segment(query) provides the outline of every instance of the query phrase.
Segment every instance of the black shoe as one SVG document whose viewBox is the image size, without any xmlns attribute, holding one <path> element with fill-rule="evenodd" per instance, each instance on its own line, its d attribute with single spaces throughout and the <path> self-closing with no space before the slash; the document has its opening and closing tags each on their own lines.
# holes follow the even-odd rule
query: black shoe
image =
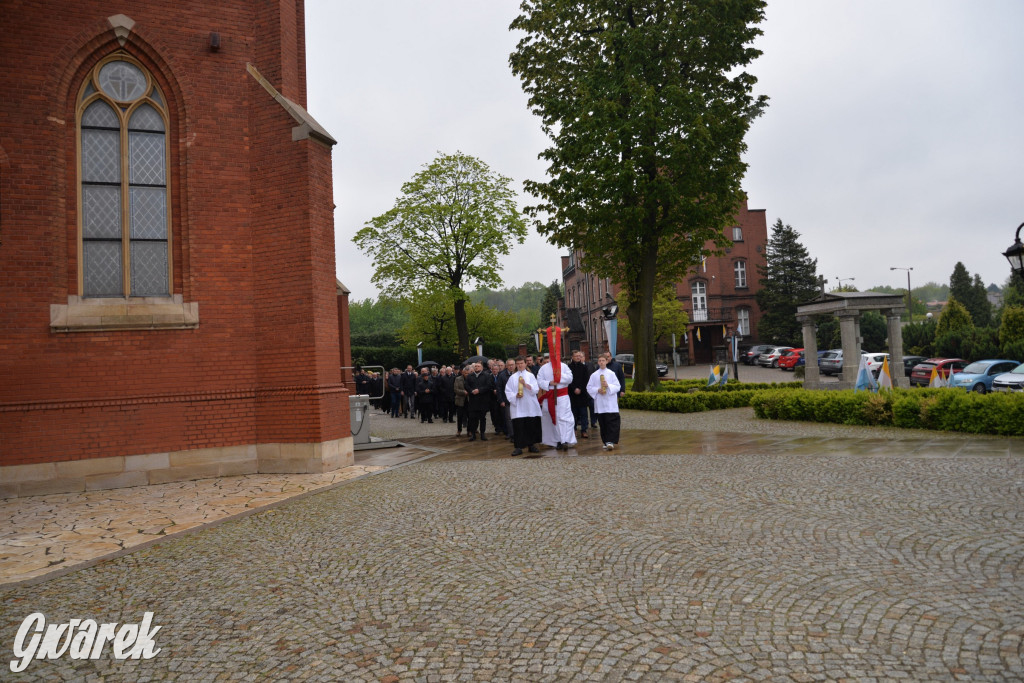
<svg viewBox="0 0 1024 683">
<path fill-rule="evenodd" d="M 555 449 L 560 451 L 563 447 L 563 443 L 561 442 L 557 442 L 555 446 Z"/>
<path fill-rule="evenodd" d="M 480 439 L 482 441 L 486 441 L 488 440 L 486 436 L 482 433 L 481 432 Z"/>
<path fill-rule="evenodd" d="M 528 449 L 530 453 L 538 453 L 540 452 L 539 448 L 535 445 L 531 445 Z"/>
<path fill-rule="evenodd" d="M 428 422 L 429 424 L 433 424 L 433 420 L 431 419 L 429 419 Z"/>
<path fill-rule="evenodd" d="M 476 440 L 476 436 L 473 434 L 471 434 L 468 440 L 471 442 Z"/>
<path fill-rule="evenodd" d="M 517 456 L 522 455 L 523 451 L 521 449 L 517 448 L 510 454 L 513 456 Z"/>
</svg>

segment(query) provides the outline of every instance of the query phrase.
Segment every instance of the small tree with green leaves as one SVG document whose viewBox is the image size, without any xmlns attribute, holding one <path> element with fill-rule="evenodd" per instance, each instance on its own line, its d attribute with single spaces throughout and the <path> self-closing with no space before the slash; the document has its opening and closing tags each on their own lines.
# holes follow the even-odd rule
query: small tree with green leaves
<svg viewBox="0 0 1024 683">
<path fill-rule="evenodd" d="M 966 330 L 973 328 L 974 324 L 969 312 L 960 302 L 953 298 L 950 298 L 946 306 L 942 312 L 936 327 L 936 339 L 952 331 Z"/>
<path fill-rule="evenodd" d="M 459 352 L 470 355 L 466 309 L 468 297 L 467 288 L 473 284 L 489 287 L 501 286 L 499 258 L 508 254 L 511 242 L 523 243 L 526 233 L 526 222 L 516 204 L 516 193 L 511 187 L 511 179 L 494 172 L 481 160 L 460 152 L 441 154 L 402 186 L 402 193 L 391 210 L 372 219 L 354 238 L 356 245 L 377 263 L 372 280 L 387 297 L 404 298 L 411 292 L 431 292 L 442 296 L 452 308 Z"/>
<path fill-rule="evenodd" d="M 654 341 L 656 345 L 661 339 L 670 338 L 673 333 L 681 340 L 686 332 L 689 318 L 681 303 L 676 296 L 675 286 L 668 286 L 660 290 L 654 301 Z M 619 331 L 627 338 L 632 339 L 632 330 L 627 316 L 619 316 Z"/>
</svg>

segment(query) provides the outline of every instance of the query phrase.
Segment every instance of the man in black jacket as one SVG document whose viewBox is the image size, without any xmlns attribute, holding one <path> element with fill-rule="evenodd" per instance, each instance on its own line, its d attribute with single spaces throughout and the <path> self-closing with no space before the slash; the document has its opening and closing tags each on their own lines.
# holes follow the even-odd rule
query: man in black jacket
<svg viewBox="0 0 1024 683">
<path fill-rule="evenodd" d="M 415 387 L 417 408 L 420 414 L 421 423 L 426 422 L 433 424 L 432 420 L 435 388 L 435 382 L 428 368 L 423 368 L 420 376 L 416 383 Z"/>
<path fill-rule="evenodd" d="M 475 440 L 478 427 L 481 441 L 486 441 L 485 431 L 486 427 L 486 415 L 490 407 L 494 394 L 495 387 L 493 377 L 489 372 L 484 373 L 482 363 L 475 363 L 473 370 L 465 377 L 465 385 L 467 392 L 468 416 L 468 432 L 470 441 Z"/>
<path fill-rule="evenodd" d="M 591 374 L 584 360 L 584 353 L 580 350 L 575 350 L 572 355 L 572 359 L 568 365 L 573 378 L 568 388 L 571 407 L 576 424 L 576 428 L 580 430 L 580 438 L 589 438 L 588 434 L 590 397 L 586 387 Z"/>
<path fill-rule="evenodd" d="M 410 363 L 402 375 L 402 399 L 407 418 L 412 418 L 415 413 L 415 393 L 417 377 L 412 365 Z"/>
<path fill-rule="evenodd" d="M 401 407 L 402 377 L 398 368 L 392 368 L 387 380 L 388 388 L 390 399 L 390 406 L 391 418 L 398 418 Z"/>
</svg>

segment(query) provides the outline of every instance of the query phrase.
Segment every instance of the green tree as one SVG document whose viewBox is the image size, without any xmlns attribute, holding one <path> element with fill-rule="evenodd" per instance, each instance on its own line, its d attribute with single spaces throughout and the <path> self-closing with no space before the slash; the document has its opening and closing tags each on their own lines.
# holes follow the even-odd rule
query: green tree
<svg viewBox="0 0 1024 683">
<path fill-rule="evenodd" d="M 458 332 L 455 325 L 454 308 L 444 292 L 422 292 L 408 303 L 409 318 L 399 334 L 408 347 L 422 341 L 425 346 L 458 351 L 459 347 Z M 484 304 L 468 301 L 465 306 L 468 332 L 471 338 L 483 337 L 488 344 L 508 345 L 516 342 L 516 314 L 509 312 L 499 311 Z"/>
<path fill-rule="evenodd" d="M 948 302 L 941 315 L 936 327 L 936 339 L 952 331 L 966 330 L 974 327 L 973 321 L 967 309 L 956 299 L 951 297 Z"/>
<path fill-rule="evenodd" d="M 865 352 L 881 352 L 887 348 L 886 341 L 888 334 L 887 326 L 885 318 L 877 311 L 866 311 L 861 315 L 860 322 L 861 337 L 863 338 L 862 347 Z"/>
<path fill-rule="evenodd" d="M 781 344 L 802 346 L 802 327 L 796 319 L 796 307 L 815 297 L 818 292 L 816 269 L 816 259 L 810 258 L 809 253 L 799 240 L 799 233 L 780 219 L 774 224 L 765 252 L 766 266 L 758 266 L 761 277 L 761 288 L 756 297 L 762 315 L 759 327 L 759 338 Z"/>
<path fill-rule="evenodd" d="M 668 338 L 674 333 L 681 340 L 687 329 L 689 318 L 681 303 L 676 296 L 675 286 L 670 286 L 660 289 L 654 302 L 654 339 L 655 345 L 664 338 Z M 619 331 L 627 338 L 632 339 L 632 331 L 628 317 L 620 316 Z"/>
<path fill-rule="evenodd" d="M 407 319 L 407 311 L 404 302 L 382 297 L 376 300 L 370 298 L 350 301 L 349 309 L 350 332 L 353 339 L 365 340 L 362 343 L 352 343 L 357 346 L 366 345 L 391 345 L 376 343 L 365 343 L 366 338 L 374 337 L 380 339 L 396 336 Z"/>
<path fill-rule="evenodd" d="M 556 281 L 554 281 L 547 287 L 541 308 L 540 327 L 548 327 L 551 323 L 551 315 L 557 314 L 558 302 L 562 294 L 560 284 Z"/>
<path fill-rule="evenodd" d="M 498 258 L 509 253 L 511 240 L 522 244 L 526 234 L 526 222 L 516 205 L 511 179 L 493 172 L 483 161 L 459 152 L 452 154 L 441 154 L 402 186 L 402 193 L 391 210 L 372 219 L 354 238 L 354 242 L 378 264 L 372 279 L 386 296 L 401 297 L 412 291 L 443 293 L 452 308 L 460 354 L 469 355 L 469 329 L 466 316 L 467 288 L 472 283 L 489 287 L 500 286 Z"/>
<path fill-rule="evenodd" d="M 985 286 L 979 275 L 975 274 L 973 280 L 962 262 L 957 262 L 951 275 L 949 293 L 951 298 L 955 299 L 963 305 L 970 315 L 975 326 L 981 327 L 988 326 L 991 322 L 992 311 Z"/>
<path fill-rule="evenodd" d="M 906 355 L 919 355 L 930 357 L 934 356 L 934 343 L 936 335 L 936 321 L 932 319 L 925 319 L 924 321 L 912 323 L 902 327 L 902 332 L 904 351 Z"/>
<path fill-rule="evenodd" d="M 1008 306 L 1003 309 L 1001 323 L 999 329 L 999 343 L 1002 348 L 1006 348 L 1011 344 L 1018 342 L 1024 342 L 1024 307 L 1018 306 Z"/>
<path fill-rule="evenodd" d="M 697 3 L 680 0 L 629 2 L 622 0 L 524 0 L 511 29 L 525 32 L 509 61 L 552 143 L 540 156 L 548 163 L 548 181 L 526 181 L 526 189 L 541 201 L 528 209 L 540 233 L 558 246 L 585 249 L 584 269 L 621 285 L 620 299 L 634 333 L 636 362 L 633 388 L 640 392 L 656 387 L 653 305 L 656 290 L 680 279 L 699 262 L 706 243 L 711 242 L 716 252 L 729 245 L 723 231 L 732 222 L 743 197 L 745 134 L 766 105 L 766 98 L 751 96 L 756 79 L 742 69 L 760 53 L 751 46 L 764 15 L 765 0 Z"/>
</svg>

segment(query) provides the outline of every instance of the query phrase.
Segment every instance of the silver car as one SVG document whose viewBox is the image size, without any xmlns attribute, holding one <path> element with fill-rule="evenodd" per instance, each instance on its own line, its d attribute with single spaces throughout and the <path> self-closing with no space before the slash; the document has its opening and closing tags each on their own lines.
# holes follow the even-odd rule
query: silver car
<svg viewBox="0 0 1024 683">
<path fill-rule="evenodd" d="M 758 359 L 758 363 L 760 366 L 777 368 L 779 359 L 785 352 L 790 350 L 795 347 L 783 346 L 775 346 L 760 355 Z"/>
<path fill-rule="evenodd" d="M 1024 392 L 1024 364 L 1021 364 L 1012 370 L 996 376 L 992 381 L 992 392 Z"/>
<path fill-rule="evenodd" d="M 833 375 L 837 375 L 842 372 L 843 364 L 843 351 L 840 349 L 826 351 L 819 360 L 819 367 L 821 374 L 829 376 Z"/>
</svg>

